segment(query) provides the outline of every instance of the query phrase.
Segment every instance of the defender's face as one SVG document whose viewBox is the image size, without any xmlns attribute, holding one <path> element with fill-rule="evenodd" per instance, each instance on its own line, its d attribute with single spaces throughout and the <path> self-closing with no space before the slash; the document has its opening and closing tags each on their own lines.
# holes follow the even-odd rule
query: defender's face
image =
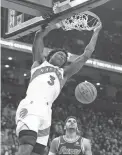
<svg viewBox="0 0 122 155">
<path fill-rule="evenodd" d="M 50 63 L 56 66 L 60 67 L 66 62 L 67 58 L 66 54 L 64 53 L 65 52 L 60 51 L 56 52 L 50 59 L 49 62 Z"/>
<path fill-rule="evenodd" d="M 77 129 L 78 128 L 77 121 L 73 118 L 69 118 L 66 123 L 65 127 L 67 128 L 65 129 Z"/>
</svg>

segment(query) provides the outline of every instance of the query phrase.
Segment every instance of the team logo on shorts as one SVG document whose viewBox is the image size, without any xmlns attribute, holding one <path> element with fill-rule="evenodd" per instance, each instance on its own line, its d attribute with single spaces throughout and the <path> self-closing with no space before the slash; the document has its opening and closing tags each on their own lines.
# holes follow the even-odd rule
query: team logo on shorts
<svg viewBox="0 0 122 155">
<path fill-rule="evenodd" d="M 23 119 L 25 118 L 28 112 L 29 111 L 25 108 L 22 108 L 20 112 L 20 113 L 19 117 Z"/>
</svg>

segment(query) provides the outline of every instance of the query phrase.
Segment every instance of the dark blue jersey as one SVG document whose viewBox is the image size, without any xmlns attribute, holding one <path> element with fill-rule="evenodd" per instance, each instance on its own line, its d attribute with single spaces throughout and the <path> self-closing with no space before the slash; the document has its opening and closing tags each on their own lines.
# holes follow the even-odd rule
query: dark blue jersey
<svg viewBox="0 0 122 155">
<path fill-rule="evenodd" d="M 58 150 L 57 151 L 58 155 L 84 155 L 83 151 L 84 153 L 84 148 L 82 147 L 83 145 L 82 146 L 83 138 L 79 136 L 74 142 L 70 142 L 65 139 L 65 136 L 60 136 L 59 139 L 60 137 L 59 141 Z"/>
</svg>

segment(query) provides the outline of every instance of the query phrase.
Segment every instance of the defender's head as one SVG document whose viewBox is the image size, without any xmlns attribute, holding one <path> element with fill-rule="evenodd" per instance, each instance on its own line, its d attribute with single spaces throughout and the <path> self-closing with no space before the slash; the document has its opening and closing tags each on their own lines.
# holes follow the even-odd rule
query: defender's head
<svg viewBox="0 0 122 155">
<path fill-rule="evenodd" d="M 56 50 L 52 50 L 49 54 L 48 53 L 47 60 L 49 63 L 59 67 L 63 67 L 67 62 L 68 54 L 65 50 L 61 49 L 54 49 Z"/>
<path fill-rule="evenodd" d="M 78 131 L 78 125 L 76 117 L 72 116 L 71 116 L 66 119 L 64 129 L 66 130 L 70 129 L 74 129 L 74 130 Z"/>
</svg>

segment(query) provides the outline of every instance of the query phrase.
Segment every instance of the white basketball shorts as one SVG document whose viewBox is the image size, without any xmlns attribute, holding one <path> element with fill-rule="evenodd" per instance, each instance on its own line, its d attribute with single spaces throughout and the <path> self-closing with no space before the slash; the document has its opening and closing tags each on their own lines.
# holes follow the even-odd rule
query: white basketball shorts
<svg viewBox="0 0 122 155">
<path fill-rule="evenodd" d="M 50 107 L 49 107 L 47 103 L 41 103 L 41 100 L 38 104 L 36 101 L 32 101 L 26 98 L 22 100 L 19 105 L 16 114 L 16 122 L 17 126 L 16 131 L 17 135 L 19 135 L 19 132 L 23 130 L 32 130 L 36 132 L 37 132 L 37 140 L 36 142 L 43 145 L 47 146 L 47 144 L 49 136 L 51 123 L 51 119 L 52 111 Z"/>
</svg>

